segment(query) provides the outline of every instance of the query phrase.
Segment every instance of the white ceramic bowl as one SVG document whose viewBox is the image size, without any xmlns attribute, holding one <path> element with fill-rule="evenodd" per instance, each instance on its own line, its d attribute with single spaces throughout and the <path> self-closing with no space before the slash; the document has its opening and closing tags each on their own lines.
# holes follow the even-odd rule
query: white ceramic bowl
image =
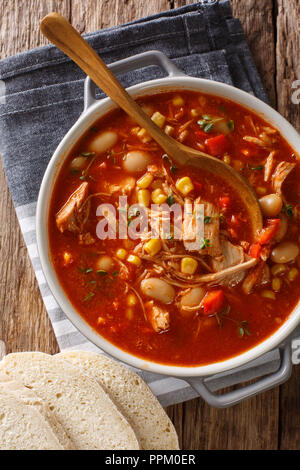
<svg viewBox="0 0 300 470">
<path fill-rule="evenodd" d="M 47 168 L 41 185 L 37 207 L 37 240 L 39 253 L 44 273 L 50 288 L 58 303 L 67 316 L 79 331 L 97 346 L 112 356 L 137 368 L 170 376 L 184 377 L 207 376 L 238 367 L 258 357 L 274 348 L 279 344 L 293 331 L 300 321 L 300 304 L 293 310 L 289 317 L 277 331 L 258 345 L 245 352 L 227 360 L 202 366 L 184 367 L 164 365 L 146 360 L 125 352 L 106 340 L 92 328 L 87 323 L 74 308 L 59 283 L 50 258 L 48 231 L 48 222 L 49 206 L 53 188 L 58 174 L 66 158 L 73 147 L 81 137 L 93 124 L 97 120 L 116 107 L 108 97 L 91 105 L 80 117 L 61 142 L 52 157 Z M 251 95 L 231 86 L 217 82 L 198 78 L 193 78 L 174 72 L 166 78 L 149 81 L 134 86 L 128 89 L 129 93 L 136 98 L 142 96 L 175 90 L 188 90 L 215 95 L 229 99 L 255 112 L 277 129 L 289 143 L 296 153 L 300 148 L 300 136 L 292 126 L 279 114 L 268 105 Z"/>
</svg>

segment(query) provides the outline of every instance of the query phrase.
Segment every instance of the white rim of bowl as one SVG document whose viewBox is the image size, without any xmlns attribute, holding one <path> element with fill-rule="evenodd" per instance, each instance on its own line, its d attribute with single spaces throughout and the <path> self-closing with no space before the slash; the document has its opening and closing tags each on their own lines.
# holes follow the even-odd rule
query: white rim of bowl
<svg viewBox="0 0 300 470">
<path fill-rule="evenodd" d="M 94 122 L 116 107 L 109 98 L 105 98 L 92 104 L 79 118 L 60 143 L 50 160 L 42 181 L 37 204 L 36 219 L 37 244 L 43 272 L 50 289 L 57 302 L 73 325 L 89 340 L 102 350 L 117 359 L 139 369 L 164 375 L 182 377 L 207 376 L 233 369 L 243 365 L 257 358 L 282 343 L 296 327 L 300 321 L 300 307 L 299 302 L 282 326 L 270 336 L 254 347 L 236 356 L 221 361 L 200 366 L 178 366 L 158 363 L 138 357 L 121 349 L 108 341 L 91 327 L 75 309 L 65 293 L 58 280 L 50 258 L 48 239 L 48 212 L 54 183 L 64 161 L 75 144 Z M 196 91 L 221 97 L 235 102 L 259 115 L 277 129 L 296 152 L 295 147 L 300 147 L 300 136 L 290 123 L 271 107 L 248 93 L 229 85 L 209 80 L 184 76 L 168 77 L 145 82 L 128 88 L 129 93 L 136 98 L 169 91 Z M 52 184 L 49 192 L 49 180 Z"/>
</svg>

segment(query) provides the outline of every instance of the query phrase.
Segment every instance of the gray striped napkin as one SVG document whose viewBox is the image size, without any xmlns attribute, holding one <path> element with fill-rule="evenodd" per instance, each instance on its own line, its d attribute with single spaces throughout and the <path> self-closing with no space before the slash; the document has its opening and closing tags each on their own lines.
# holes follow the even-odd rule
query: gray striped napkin
<svg viewBox="0 0 300 470">
<path fill-rule="evenodd" d="M 43 274 L 37 250 L 35 227 L 36 202 L 42 177 L 49 160 L 59 142 L 82 112 L 84 75 L 72 62 L 52 46 L 46 46 L 0 61 L 1 90 L 5 91 L 0 99 L 0 148 L 7 178 L 19 221 L 46 308 L 52 323 L 61 350 L 80 349 L 99 352 L 98 348 L 89 342 L 72 325 L 59 307 L 49 289 Z M 156 15 L 121 26 L 85 35 L 89 42 L 100 54 L 103 59 L 108 63 L 148 50 L 158 49 L 174 60 L 178 67 L 190 75 L 212 79 L 234 85 L 254 94 L 262 99 L 267 100 L 263 88 L 244 38 L 240 22 L 232 17 L 229 1 L 204 0 L 198 3 Z M 214 390 L 255 378 L 275 371 L 279 364 L 279 354 L 276 349 L 245 367 L 209 378 L 208 385 Z M 184 401 L 195 397 L 196 393 L 185 381 L 137 370 L 147 382 L 164 406 Z M 153 66 L 123 75 L 119 78 L 125 86 L 161 76 L 161 71 Z M 99 92 L 99 98 L 104 96 Z"/>
</svg>

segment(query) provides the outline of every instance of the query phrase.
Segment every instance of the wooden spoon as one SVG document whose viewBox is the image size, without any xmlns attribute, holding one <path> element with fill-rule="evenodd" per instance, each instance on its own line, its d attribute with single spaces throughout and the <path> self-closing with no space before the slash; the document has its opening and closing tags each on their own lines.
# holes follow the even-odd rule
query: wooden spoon
<svg viewBox="0 0 300 470">
<path fill-rule="evenodd" d="M 254 192 L 243 177 L 230 166 L 222 161 L 207 154 L 193 149 L 182 144 L 168 136 L 156 125 L 127 92 L 99 56 L 65 18 L 56 13 L 49 13 L 41 22 L 40 27 L 43 34 L 54 44 L 75 62 L 94 82 L 98 86 L 121 108 L 135 121 L 147 131 L 172 159 L 180 165 L 196 167 L 221 176 L 240 195 L 248 210 L 254 238 L 262 227 L 262 216 L 259 203 Z"/>
</svg>

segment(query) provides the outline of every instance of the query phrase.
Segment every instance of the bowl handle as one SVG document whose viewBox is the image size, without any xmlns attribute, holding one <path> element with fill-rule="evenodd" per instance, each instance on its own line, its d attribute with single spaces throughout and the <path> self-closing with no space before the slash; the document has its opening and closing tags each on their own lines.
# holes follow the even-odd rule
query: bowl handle
<svg viewBox="0 0 300 470">
<path fill-rule="evenodd" d="M 275 387 L 283 383 L 289 379 L 292 370 L 291 353 L 291 345 L 289 341 L 286 344 L 279 347 L 280 357 L 280 365 L 277 371 L 253 383 L 224 394 L 215 394 L 208 388 L 205 382 L 205 378 L 191 377 L 185 379 L 196 392 L 210 405 L 217 408 L 225 408 L 236 404 L 244 400 Z"/>
<path fill-rule="evenodd" d="M 153 50 L 154 51 L 149 51 L 126 58 L 115 62 L 108 65 L 108 66 L 114 74 L 121 73 L 126 73 L 133 70 L 153 65 L 157 65 L 165 71 L 169 77 L 186 76 L 166 55 L 159 51 Z M 95 96 L 96 86 L 88 76 L 85 81 L 84 90 L 84 112 L 93 104 L 97 101 Z"/>
</svg>

